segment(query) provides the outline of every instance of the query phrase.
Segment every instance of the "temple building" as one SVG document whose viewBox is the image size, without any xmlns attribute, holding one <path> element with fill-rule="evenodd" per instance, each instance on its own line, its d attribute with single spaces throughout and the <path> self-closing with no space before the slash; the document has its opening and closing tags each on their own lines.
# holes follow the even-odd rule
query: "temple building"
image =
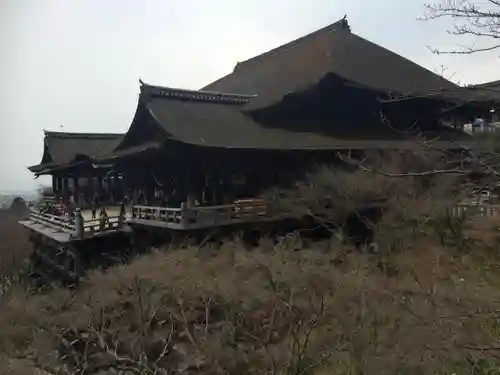
<svg viewBox="0 0 500 375">
<path fill-rule="evenodd" d="M 109 203 L 109 197 L 113 196 L 113 189 L 117 184 L 118 176 L 110 174 L 110 166 L 93 164 L 93 160 L 112 151 L 122 138 L 124 134 L 96 133 L 74 133 L 45 131 L 43 153 L 41 162 L 28 168 L 35 176 L 52 175 L 52 189 L 55 195 L 67 202 L 71 199 L 83 205 L 89 204 L 92 200 L 101 198 L 103 203 Z"/>
<path fill-rule="evenodd" d="M 306 228 L 313 230 L 319 226 L 315 219 L 293 209 L 305 196 L 283 200 L 284 190 L 305 181 L 314 168 L 326 166 L 345 171 L 355 170 L 368 156 L 384 154 L 412 165 L 423 151 L 446 155 L 447 161 L 455 156 L 463 168 L 464 158 L 459 154 L 469 147 L 476 147 L 481 138 L 467 134 L 458 126 L 478 116 L 485 117 L 498 102 L 500 95 L 488 87 L 463 88 L 404 58 L 353 33 L 345 19 L 238 64 L 231 73 L 196 91 L 149 84 L 141 81 L 135 114 L 125 134 L 45 132 L 42 162 L 28 169 L 36 175 L 51 175 L 56 204 L 50 204 L 49 199 L 30 210 L 29 218 L 19 223 L 29 230 L 34 249 L 30 274 L 42 280 L 48 275 L 60 275 L 70 285 L 75 285 L 87 269 L 114 264 L 130 257 L 138 249 L 147 249 L 166 242 L 177 243 L 187 238 L 202 241 L 237 232 L 243 235 L 257 231 L 267 234 Z M 363 234 L 355 240 L 359 246 L 373 241 L 372 231 L 357 207 L 355 217 Z M 367 202 L 365 209 L 380 211 L 380 202 Z M 366 173 L 366 184 L 370 183 L 371 174 Z"/>
<path fill-rule="evenodd" d="M 487 92 L 492 95 L 500 96 L 500 80 L 495 80 L 497 81 L 493 81 L 475 85 L 471 86 L 476 89 Z M 500 99 L 493 104 L 490 113 L 486 116 L 486 120 L 489 121 L 497 126 L 500 126 Z"/>
<path fill-rule="evenodd" d="M 239 198 L 259 196 L 269 187 L 292 184 L 303 177 L 315 165 L 337 163 L 340 167 L 339 152 L 358 157 L 369 151 L 409 151 L 421 149 L 421 143 L 415 139 L 434 139 L 433 147 L 450 149 L 457 148 L 457 141 L 466 142 L 470 137 L 446 124 L 464 121 L 478 113 L 487 112 L 496 97 L 483 90 L 467 90 L 408 60 L 353 33 L 345 18 L 335 23 L 263 54 L 236 64 L 234 71 L 199 90 L 187 90 L 141 83 L 136 113 L 126 134 L 82 134 L 46 133 L 44 155 L 40 164 L 29 169 L 36 174 L 52 174 L 56 193 L 66 195 L 70 189 L 77 198 L 82 194 L 81 179 L 87 179 L 87 186 L 96 187 L 102 192 L 102 178 L 110 176 L 106 199 L 126 198 L 132 202 L 156 206 L 177 206 L 184 202 L 194 205 L 214 205 L 231 202 Z"/>
</svg>

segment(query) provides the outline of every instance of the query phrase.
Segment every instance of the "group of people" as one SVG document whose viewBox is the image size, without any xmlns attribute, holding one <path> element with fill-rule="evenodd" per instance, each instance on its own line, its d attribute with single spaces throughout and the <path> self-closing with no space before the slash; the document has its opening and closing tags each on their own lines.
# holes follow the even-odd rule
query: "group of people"
<svg viewBox="0 0 500 375">
<path fill-rule="evenodd" d="M 68 218 L 72 223 L 75 219 L 76 211 L 79 207 L 82 213 L 83 209 L 74 201 L 73 197 L 70 197 L 69 201 L 64 201 L 63 198 L 59 198 L 57 201 L 53 202 L 46 200 L 43 201 L 39 208 L 41 212 L 49 214 L 56 216 L 64 216 Z M 97 219 L 97 213 L 99 206 L 97 199 L 94 199 L 90 207 L 92 219 Z M 109 220 L 109 218 L 105 208 L 101 207 L 99 214 L 99 220 Z"/>
</svg>

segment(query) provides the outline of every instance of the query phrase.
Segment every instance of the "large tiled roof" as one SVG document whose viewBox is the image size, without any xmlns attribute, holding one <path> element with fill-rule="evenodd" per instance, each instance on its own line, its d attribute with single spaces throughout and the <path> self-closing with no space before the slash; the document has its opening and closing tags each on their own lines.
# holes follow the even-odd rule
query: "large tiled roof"
<svg viewBox="0 0 500 375">
<path fill-rule="evenodd" d="M 329 73 L 333 73 L 348 80 L 383 91 L 406 93 L 433 91 L 445 89 L 451 90 L 458 89 L 457 85 L 405 58 L 367 40 L 351 32 L 348 22 L 344 19 L 333 24 L 279 47 L 243 62 L 237 64 L 233 72 L 206 86 L 201 90 L 255 94 L 259 97 L 251 103 L 252 108 L 270 105 L 281 100 L 284 95 L 311 87 Z"/>
<path fill-rule="evenodd" d="M 44 169 L 50 166 L 67 164 L 76 161 L 77 157 L 92 158 L 96 158 L 112 151 L 122 139 L 123 134 L 103 133 L 81 133 L 59 132 L 45 131 L 44 144 L 44 150 L 42 160 L 39 165 L 28 167 L 33 172 Z"/>
<path fill-rule="evenodd" d="M 310 116 L 299 126 L 290 126 L 285 119 L 279 119 L 285 124 L 263 124 L 253 109 L 268 107 L 281 102 L 285 104 L 289 94 L 307 96 L 309 92 L 319 92 L 320 82 L 332 82 L 336 79 L 365 89 L 365 93 L 389 93 L 467 101 L 487 98 L 483 91 L 467 90 L 412 62 L 351 32 L 350 27 L 344 19 L 308 35 L 238 64 L 232 73 L 206 86 L 201 90 L 187 90 L 141 84 L 141 92 L 136 114 L 128 132 L 124 135 L 46 132 L 44 157 L 40 165 L 29 168 L 35 172 L 51 165 L 63 165 L 74 162 L 80 155 L 95 160 L 114 160 L 157 148 L 168 141 L 208 147 L 229 148 L 292 150 L 377 149 L 404 149 L 420 147 L 417 143 L 385 127 L 376 119 L 357 124 L 349 117 L 341 124 L 332 120 L 319 124 Z M 439 127 L 438 134 L 444 143 L 436 147 L 457 147 L 455 143 L 445 141 L 466 136 Z M 361 111 L 369 111 L 363 107 Z"/>
<path fill-rule="evenodd" d="M 285 126 L 279 127 L 269 127 L 258 122 L 242 109 L 255 99 L 243 95 L 214 92 L 180 90 L 157 86 L 142 85 L 136 118 L 129 130 L 129 134 L 136 134 L 148 124 L 155 126 L 164 133 L 154 141 L 175 141 L 198 146 L 234 149 L 303 150 L 370 149 L 408 149 L 421 147 L 418 143 L 379 123 L 369 124 L 379 130 L 364 133 L 355 128 L 346 131 L 335 123 L 321 124 L 308 124 L 304 128 L 324 128 L 327 132 L 300 132 Z M 127 147 L 124 143 L 117 147 L 117 155 L 129 148 L 140 150 L 137 144 L 131 144 Z M 439 135 L 445 138 L 447 134 L 459 139 L 462 134 L 444 130 Z M 455 145 L 441 141 L 442 147 L 457 147 Z M 141 121 L 135 121 L 140 117 Z"/>
<path fill-rule="evenodd" d="M 495 80 L 497 81 L 492 81 L 479 84 L 473 85 L 473 87 L 482 88 L 493 88 L 500 89 L 500 80 Z"/>
</svg>

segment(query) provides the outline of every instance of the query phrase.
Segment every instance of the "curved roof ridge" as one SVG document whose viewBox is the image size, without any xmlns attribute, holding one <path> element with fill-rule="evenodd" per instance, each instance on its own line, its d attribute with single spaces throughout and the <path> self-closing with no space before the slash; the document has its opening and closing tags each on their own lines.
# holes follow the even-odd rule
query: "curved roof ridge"
<svg viewBox="0 0 500 375">
<path fill-rule="evenodd" d="M 470 85 L 470 87 L 475 88 L 487 88 L 493 86 L 500 86 L 500 80 L 496 80 L 492 81 L 489 81 L 477 84 Z"/>
<path fill-rule="evenodd" d="M 149 95 L 154 97 L 158 97 L 199 101 L 221 102 L 226 103 L 241 104 L 245 104 L 258 95 L 254 94 L 243 94 L 214 91 L 200 90 L 195 90 L 176 88 L 146 84 L 140 80 L 141 85 L 140 90 L 142 95 Z"/>
<path fill-rule="evenodd" d="M 239 93 L 225 92 L 205 90 L 196 90 L 180 88 L 176 88 L 167 86 L 153 85 L 147 84 L 140 80 L 141 86 L 141 92 L 145 92 L 147 90 L 158 90 L 170 92 L 174 93 L 193 94 L 197 94 L 216 95 L 232 97 L 239 98 L 246 98 L 250 99 L 256 97 L 258 94 L 247 94 Z"/>
<path fill-rule="evenodd" d="M 124 133 L 99 133 L 77 132 L 70 132 L 52 131 L 44 130 L 45 136 L 61 138 L 74 138 L 79 139 L 83 138 L 100 139 L 116 138 L 124 135 Z"/>
</svg>

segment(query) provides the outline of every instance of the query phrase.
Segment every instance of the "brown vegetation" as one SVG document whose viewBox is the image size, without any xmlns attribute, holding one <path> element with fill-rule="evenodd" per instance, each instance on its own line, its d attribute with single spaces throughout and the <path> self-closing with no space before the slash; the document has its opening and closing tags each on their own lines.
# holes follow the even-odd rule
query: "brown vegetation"
<svg viewBox="0 0 500 375">
<path fill-rule="evenodd" d="M 33 295 L 20 287 L 2 297 L 0 315 L 0 351 L 7 374 L 13 358 L 29 359 L 31 365 L 55 374 L 114 374 L 119 372 L 134 374 L 391 374 L 497 374 L 500 367 L 500 336 L 498 315 L 500 310 L 500 274 L 497 250 L 499 237 L 493 224 L 483 224 L 474 231 L 466 218 L 451 217 L 445 207 L 454 200 L 445 194 L 449 187 L 441 177 L 429 181 L 400 179 L 362 174 L 343 175 L 322 171 L 301 187 L 303 200 L 294 208 L 320 219 L 319 223 L 335 231 L 349 213 L 348 206 L 356 209 L 374 201 L 381 205 L 384 215 L 371 223 L 378 253 L 363 253 L 337 238 L 307 244 L 301 233 L 290 234 L 275 241 L 263 237 L 258 248 L 248 251 L 237 241 L 226 242 L 221 248 L 197 248 L 163 249 L 141 257 L 131 264 L 92 274 L 77 291 L 58 289 L 43 295 Z"/>
<path fill-rule="evenodd" d="M 44 296 L 31 297 L 18 291 L 4 305 L 0 319 L 2 352 L 12 358 L 27 357 L 53 371 L 65 364 L 73 371 L 92 374 L 111 369 L 127 369 L 138 374 L 167 373 L 263 373 L 286 374 L 329 373 L 347 374 L 404 373 L 472 373 L 472 368 L 497 365 L 499 337 L 496 317 L 499 310 L 498 278 L 493 266 L 486 265 L 475 255 L 458 255 L 441 248 L 428 248 L 392 256 L 389 263 L 396 274 L 387 272 L 388 267 L 380 268 L 378 256 L 363 255 L 341 247 L 321 245 L 322 249 L 304 249 L 296 253 L 283 244 L 270 253 L 263 250 L 245 252 L 236 244 L 227 244 L 215 257 L 208 257 L 199 249 L 154 253 L 106 274 L 94 274 L 76 294 L 61 289 Z"/>
<path fill-rule="evenodd" d="M 32 244 L 29 242 L 28 233 L 25 228 L 18 224 L 18 221 L 22 219 L 26 216 L 27 209 L 24 202 L 14 201 L 12 205 L 9 209 L 0 209 L 0 277 L 9 277 L 16 273 L 22 265 L 24 261 L 30 254 L 32 250 Z"/>
</svg>

